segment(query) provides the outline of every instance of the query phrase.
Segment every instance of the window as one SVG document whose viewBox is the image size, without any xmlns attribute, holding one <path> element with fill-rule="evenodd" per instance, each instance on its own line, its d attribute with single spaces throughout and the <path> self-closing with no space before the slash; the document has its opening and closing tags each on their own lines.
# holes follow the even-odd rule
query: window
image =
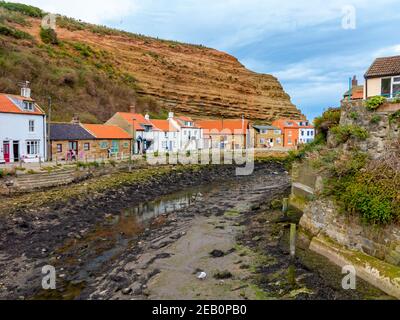
<svg viewBox="0 0 400 320">
<path fill-rule="evenodd" d="M 26 142 L 27 148 L 27 155 L 33 155 L 35 156 L 39 154 L 39 141 L 28 141 Z"/>
<path fill-rule="evenodd" d="M 303 129 L 301 132 L 302 137 L 303 136 L 305 135 L 305 131 Z"/>
<path fill-rule="evenodd" d="M 288 137 L 289 135 L 291 138 L 292 134 L 292 131 L 289 131 L 288 133 Z"/>
<path fill-rule="evenodd" d="M 29 120 L 29 132 L 35 132 L 35 121 L 33 120 Z"/>
<path fill-rule="evenodd" d="M 260 139 L 260 144 L 264 144 L 265 143 L 265 139 L 263 138 Z"/>
<path fill-rule="evenodd" d="M 108 149 L 108 142 L 104 141 L 102 142 L 100 142 L 100 148 L 103 149 Z"/>
<path fill-rule="evenodd" d="M 84 151 L 90 151 L 90 143 L 84 143 Z"/>
<path fill-rule="evenodd" d="M 288 144 L 291 145 L 292 143 L 292 138 L 288 138 Z"/>
<path fill-rule="evenodd" d="M 23 105 L 24 110 L 29 111 L 34 111 L 34 103 L 30 101 L 25 101 L 24 100 Z"/>
<path fill-rule="evenodd" d="M 128 142 L 124 142 L 123 147 L 125 148 L 129 148 L 130 143 Z"/>
<path fill-rule="evenodd" d="M 279 138 L 277 138 L 276 141 L 277 144 L 281 144 L 281 139 Z"/>
<path fill-rule="evenodd" d="M 187 131 L 185 130 L 184 129 L 183 133 L 186 137 L 187 134 Z"/>
<path fill-rule="evenodd" d="M 275 130 L 274 133 L 276 135 L 280 135 L 281 133 L 281 131 L 279 130 Z"/>
<path fill-rule="evenodd" d="M 396 76 L 398 77 L 387 78 L 383 78 L 381 82 L 381 95 L 388 98 L 393 98 L 400 94 L 400 77 Z"/>
<path fill-rule="evenodd" d="M 63 147 L 62 149 L 62 144 L 57 144 L 57 153 L 62 153 Z"/>
</svg>

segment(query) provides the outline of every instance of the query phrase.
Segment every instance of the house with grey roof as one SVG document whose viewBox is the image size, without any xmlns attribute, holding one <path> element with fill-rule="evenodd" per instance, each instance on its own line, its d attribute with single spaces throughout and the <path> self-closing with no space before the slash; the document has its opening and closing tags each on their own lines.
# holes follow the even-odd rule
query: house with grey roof
<svg viewBox="0 0 400 320">
<path fill-rule="evenodd" d="M 284 142 L 282 130 L 276 127 L 269 125 L 253 125 L 254 134 L 252 135 L 254 138 L 253 146 L 258 149 L 277 147 L 282 147 Z"/>
</svg>

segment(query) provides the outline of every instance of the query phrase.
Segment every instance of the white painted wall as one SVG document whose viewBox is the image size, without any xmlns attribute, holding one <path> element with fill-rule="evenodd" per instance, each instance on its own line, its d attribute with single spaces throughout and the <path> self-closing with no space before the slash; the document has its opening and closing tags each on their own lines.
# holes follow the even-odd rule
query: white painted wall
<svg viewBox="0 0 400 320">
<path fill-rule="evenodd" d="M 299 130 L 299 142 L 300 144 L 304 144 L 309 143 L 315 140 L 315 129 L 311 129 L 307 128 L 308 129 L 302 128 L 300 129 Z"/>
<path fill-rule="evenodd" d="M 13 143 L 19 141 L 19 154 L 21 160 L 23 157 L 25 162 L 39 162 L 39 158 L 40 156 L 43 162 L 46 158 L 46 152 L 47 148 L 46 143 L 46 134 L 45 117 L 37 115 L 14 114 L 8 113 L 0 113 L 0 162 L 4 161 L 3 147 L 3 143 L 7 141 L 10 145 L 10 161 L 14 163 Z M 27 155 L 27 141 L 34 141 L 39 141 L 39 152 L 35 155 Z M 29 120 L 34 120 L 34 132 L 29 132 Z"/>
</svg>

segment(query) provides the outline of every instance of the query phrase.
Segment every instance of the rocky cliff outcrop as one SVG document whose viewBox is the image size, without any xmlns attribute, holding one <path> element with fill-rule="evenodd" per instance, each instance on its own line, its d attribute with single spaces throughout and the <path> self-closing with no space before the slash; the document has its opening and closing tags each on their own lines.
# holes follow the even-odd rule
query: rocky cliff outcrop
<svg viewBox="0 0 400 320">
<path fill-rule="evenodd" d="M 170 110 L 195 117 L 216 117 L 235 118 L 244 116 L 248 119 L 270 121 L 279 117 L 301 118 L 301 113 L 291 102 L 290 98 L 276 78 L 267 74 L 259 74 L 248 70 L 234 57 L 226 53 L 200 46 L 156 39 L 92 25 L 61 17 L 57 21 L 57 34 L 60 44 L 43 46 L 43 40 L 40 36 L 40 26 L 41 20 L 35 17 L 24 17 L 24 24 L 9 15 L 12 26 L 29 34 L 36 42 L 30 46 L 37 46 L 52 57 L 58 57 L 59 61 L 50 62 L 56 64 L 63 64 L 62 59 L 78 54 L 101 71 L 123 74 L 124 80 L 128 79 L 137 94 L 166 111 Z M 101 98 L 111 105 L 120 98 L 110 91 L 112 99 Z M 110 112 L 97 112 L 96 117 L 102 121 Z M 80 110 L 78 106 L 68 105 L 68 109 Z M 94 85 L 89 95 L 97 90 Z M 31 79 L 36 82 L 44 79 Z M 4 10 L 3 15 L 8 16 Z M 32 78 L 28 73 L 28 78 Z"/>
</svg>

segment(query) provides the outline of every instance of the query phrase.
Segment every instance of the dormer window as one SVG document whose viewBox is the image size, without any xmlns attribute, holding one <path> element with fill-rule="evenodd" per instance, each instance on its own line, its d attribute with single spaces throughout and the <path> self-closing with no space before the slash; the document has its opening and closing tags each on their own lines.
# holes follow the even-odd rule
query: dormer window
<svg viewBox="0 0 400 320">
<path fill-rule="evenodd" d="M 152 132 L 152 126 L 144 125 L 145 132 Z"/>
<path fill-rule="evenodd" d="M 31 101 L 23 101 L 23 107 L 25 111 L 34 111 L 34 103 Z"/>
<path fill-rule="evenodd" d="M 190 127 L 194 126 L 193 125 L 193 123 L 191 122 L 186 121 L 185 124 L 185 126 Z"/>
</svg>

